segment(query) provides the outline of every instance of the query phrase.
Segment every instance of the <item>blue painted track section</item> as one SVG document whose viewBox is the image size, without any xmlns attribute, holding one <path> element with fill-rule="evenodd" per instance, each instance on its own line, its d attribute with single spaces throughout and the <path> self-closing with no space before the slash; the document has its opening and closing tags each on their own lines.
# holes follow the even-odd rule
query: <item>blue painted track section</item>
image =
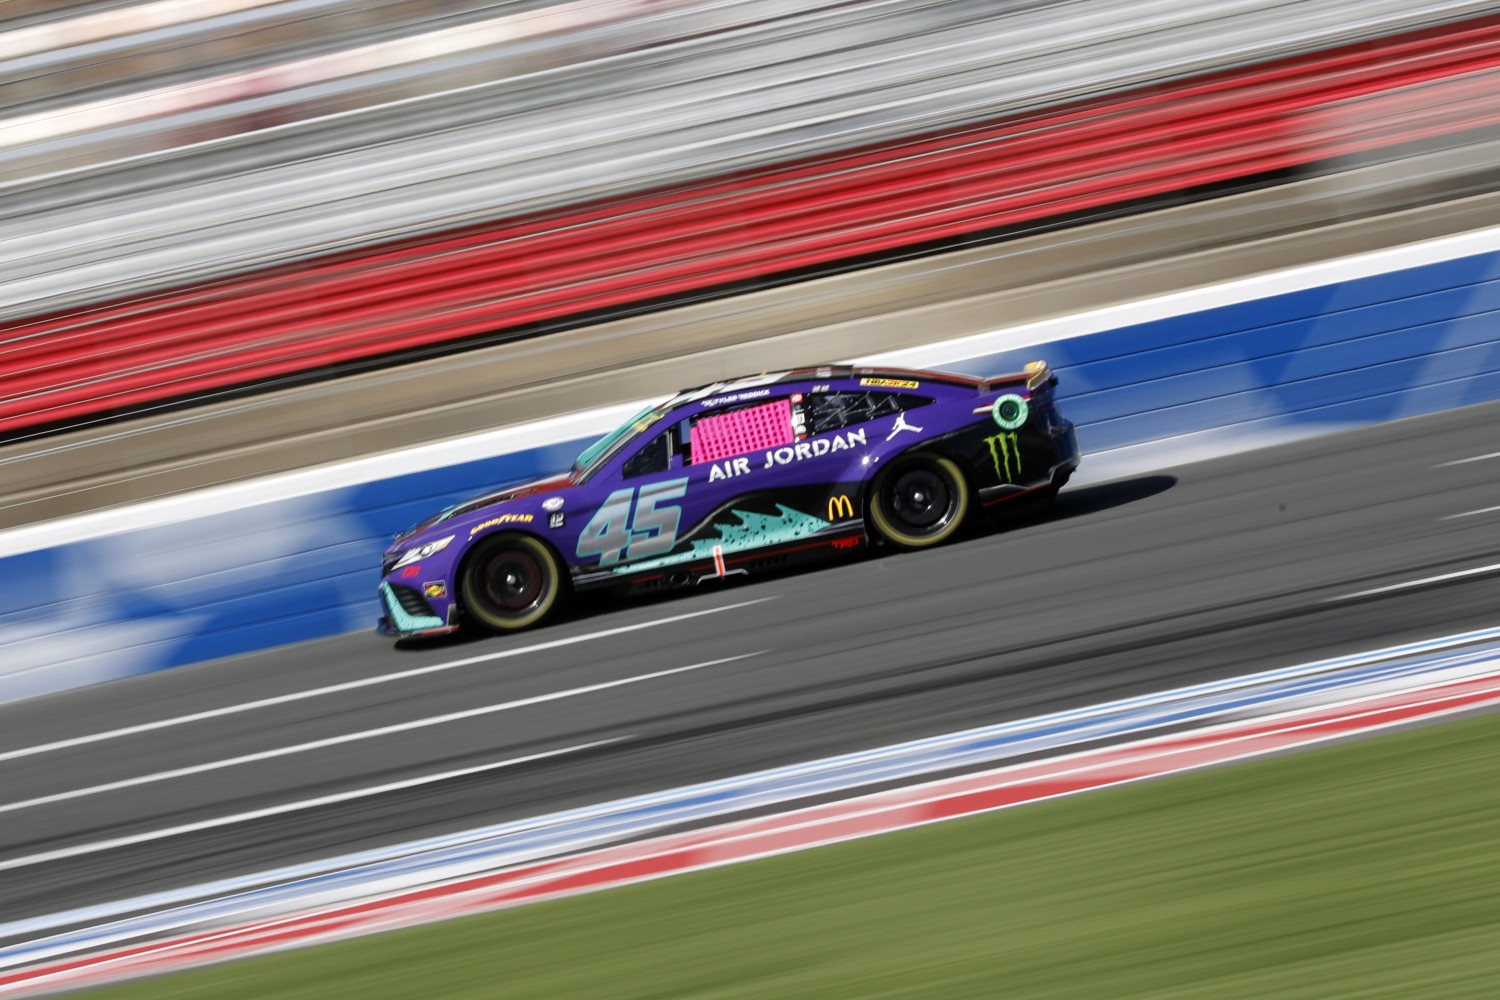
<svg viewBox="0 0 1500 1000">
<path fill-rule="evenodd" d="M 946 368 L 980 375 L 1017 370 L 1027 361 L 1044 356 L 1059 374 L 1062 408 L 1077 425 L 1086 460 L 1112 450 L 1158 444 L 1161 467 L 1173 464 L 1177 439 L 1207 434 L 1224 443 L 1326 432 L 1500 399 L 1500 254 L 1493 251 L 944 364 Z M 0 643 L 13 661 L 0 676 L 0 701 L 373 626 L 379 554 L 389 538 L 435 509 L 497 484 L 530 478 L 565 467 L 589 441 L 578 439 L 477 461 L 0 559 Z"/>
<path fill-rule="evenodd" d="M 1061 378 L 1060 399 L 1078 430 L 1086 454 L 1211 430 L 1249 431 L 1295 424 L 1310 430 L 1366 425 L 1500 398 L 1499 254 L 1486 254 L 1242 303 L 979 358 L 952 366 L 973 374 L 1016 370 L 1033 357 L 1046 357 Z"/>
</svg>

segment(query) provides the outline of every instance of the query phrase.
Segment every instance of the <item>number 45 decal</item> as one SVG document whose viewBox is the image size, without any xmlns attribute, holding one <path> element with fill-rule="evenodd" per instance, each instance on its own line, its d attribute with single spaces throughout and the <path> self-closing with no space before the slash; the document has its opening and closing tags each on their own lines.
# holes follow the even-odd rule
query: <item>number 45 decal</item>
<svg viewBox="0 0 1500 1000">
<path fill-rule="evenodd" d="M 664 503 L 685 496 L 688 479 L 682 478 L 641 486 L 638 495 L 634 488 L 618 490 L 612 493 L 582 531 L 575 552 L 581 561 L 597 555 L 599 567 L 610 567 L 619 562 L 623 553 L 628 560 L 664 554 L 675 546 L 682 512 L 678 505 Z"/>
</svg>

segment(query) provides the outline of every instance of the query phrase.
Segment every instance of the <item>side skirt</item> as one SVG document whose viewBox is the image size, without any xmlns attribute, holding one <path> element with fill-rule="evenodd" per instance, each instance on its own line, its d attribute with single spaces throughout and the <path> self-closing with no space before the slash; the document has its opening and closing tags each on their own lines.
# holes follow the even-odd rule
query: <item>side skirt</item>
<svg viewBox="0 0 1500 1000">
<path fill-rule="evenodd" d="M 575 575 L 573 581 L 575 591 L 585 591 L 612 587 L 634 592 L 681 588 L 778 570 L 803 563 L 824 560 L 868 546 L 869 540 L 861 524 L 855 523 L 849 527 L 779 545 L 719 554 L 717 558 L 697 559 L 666 567 L 657 567 L 637 574 L 593 572 Z"/>
</svg>

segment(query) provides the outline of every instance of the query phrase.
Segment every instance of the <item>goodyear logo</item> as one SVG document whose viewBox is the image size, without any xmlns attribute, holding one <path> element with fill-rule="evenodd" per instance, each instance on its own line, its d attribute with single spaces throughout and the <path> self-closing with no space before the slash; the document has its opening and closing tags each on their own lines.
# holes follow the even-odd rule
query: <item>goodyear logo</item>
<svg viewBox="0 0 1500 1000">
<path fill-rule="evenodd" d="M 829 498 L 827 506 L 827 521 L 834 522 L 843 519 L 851 519 L 855 516 L 851 499 L 846 495 L 837 495 Z"/>
<path fill-rule="evenodd" d="M 920 387 L 919 381 L 875 377 L 877 378 L 861 378 L 859 385 L 867 387 L 874 387 L 915 389 Z"/>
<path fill-rule="evenodd" d="M 508 513 L 486 521 L 473 527 L 470 532 L 471 537 L 490 528 L 512 523 L 531 523 L 535 516 L 531 514 L 524 514 Z"/>
<path fill-rule="evenodd" d="M 1018 433 L 1012 431 L 999 434 L 984 439 L 989 449 L 998 481 L 1003 484 L 1016 482 L 1019 478 L 1022 472 Z"/>
</svg>

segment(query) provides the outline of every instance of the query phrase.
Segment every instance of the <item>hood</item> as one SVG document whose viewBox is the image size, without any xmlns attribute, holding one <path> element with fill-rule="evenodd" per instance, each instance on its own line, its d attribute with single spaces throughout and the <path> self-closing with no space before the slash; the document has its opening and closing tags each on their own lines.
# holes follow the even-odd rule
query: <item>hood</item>
<svg viewBox="0 0 1500 1000">
<path fill-rule="evenodd" d="M 447 508 L 398 535 L 392 543 L 392 548 L 402 545 L 415 535 L 442 523 L 491 506 L 544 493 L 555 492 L 575 486 L 571 472 L 540 479 L 513 484 L 471 497 Z"/>
</svg>

